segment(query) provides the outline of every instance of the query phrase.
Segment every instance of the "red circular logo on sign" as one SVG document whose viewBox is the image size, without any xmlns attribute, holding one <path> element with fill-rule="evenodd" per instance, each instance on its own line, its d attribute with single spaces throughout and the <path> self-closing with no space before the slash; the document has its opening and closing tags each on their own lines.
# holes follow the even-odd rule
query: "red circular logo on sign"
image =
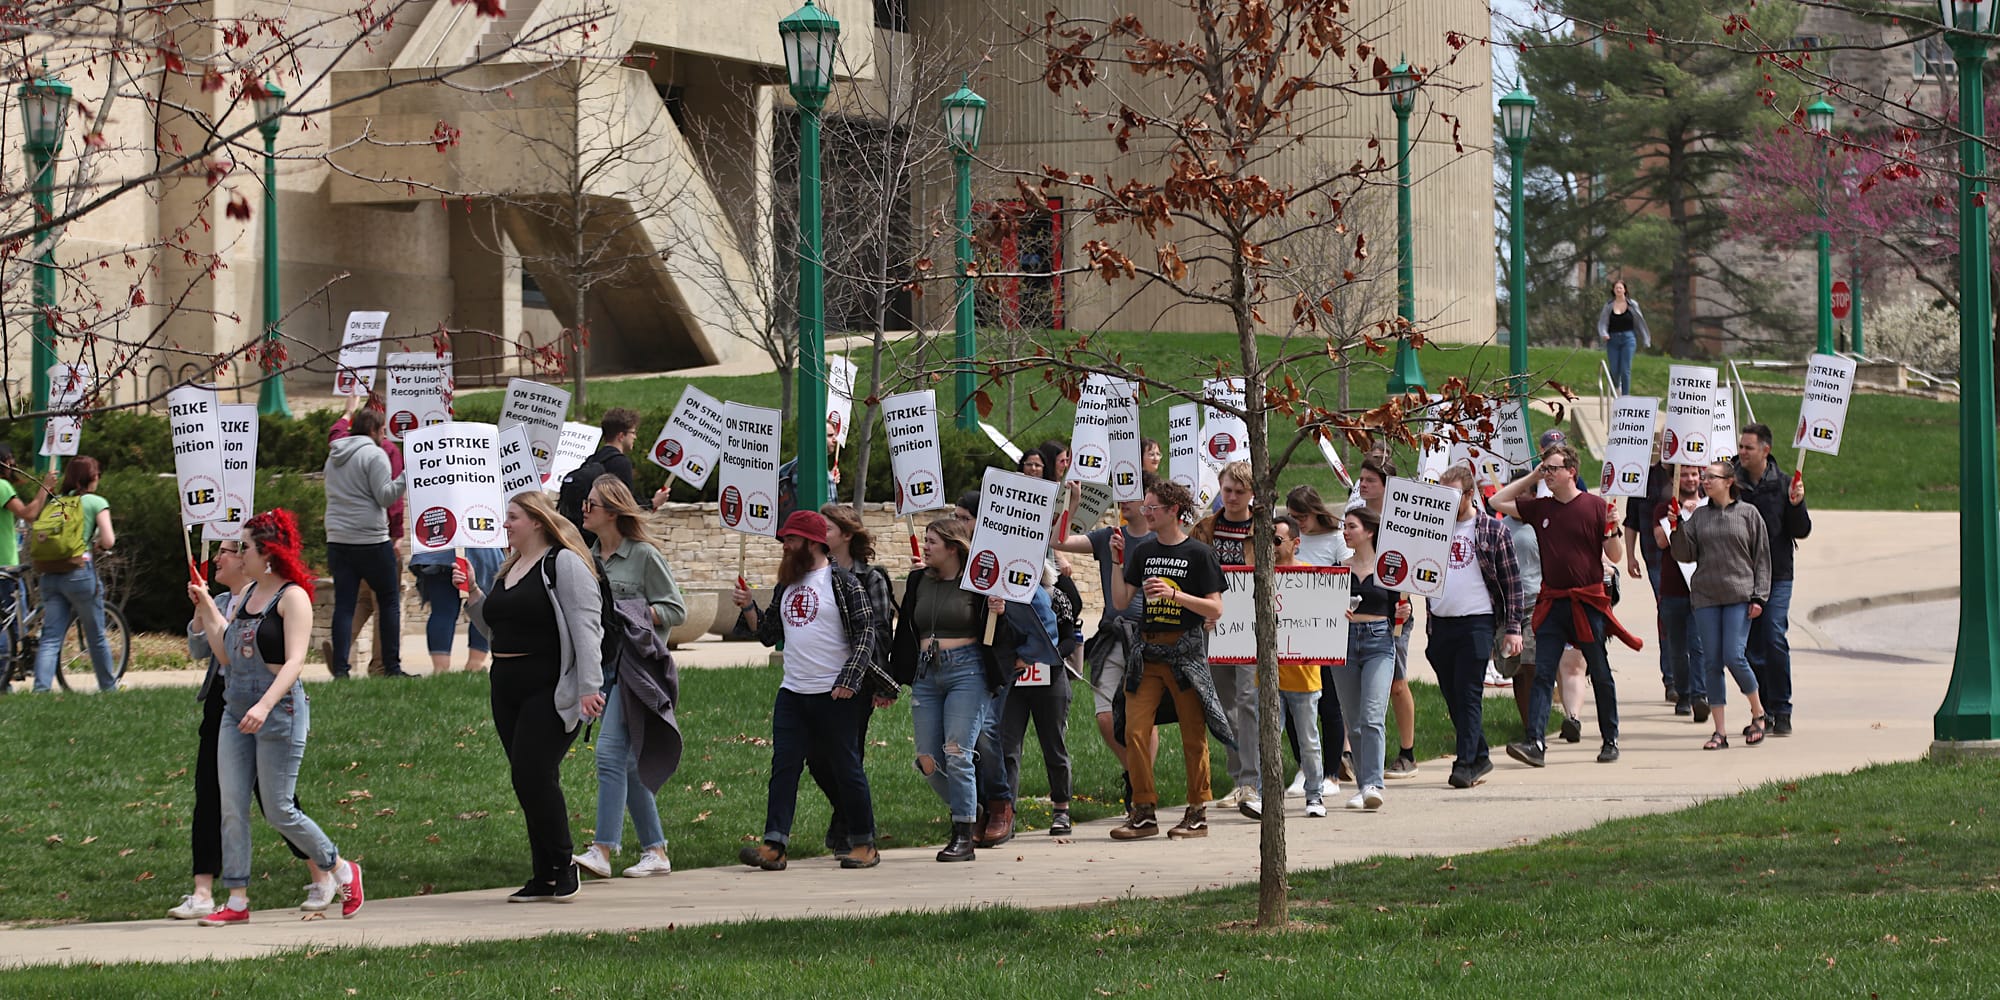
<svg viewBox="0 0 2000 1000">
<path fill-rule="evenodd" d="M 438 548 L 447 544 L 454 537 L 456 526 L 456 517 L 447 507 L 438 506 L 426 509 L 417 519 L 415 531 L 420 542 L 425 546 L 431 548 Z"/>
<path fill-rule="evenodd" d="M 1607 461 L 1602 465 L 1601 486 L 1600 492 L 1608 493 L 1612 488 L 1614 481 L 1614 466 L 1611 462 Z"/>
<path fill-rule="evenodd" d="M 974 556 L 970 564 L 971 579 L 976 587 L 983 591 L 991 589 L 997 582 L 1000 570 L 999 561 L 995 553 L 990 550 L 983 550 Z"/>
<path fill-rule="evenodd" d="M 731 486 L 722 491 L 719 503 L 721 517 L 726 526 L 733 528 L 740 524 L 743 516 L 743 507 L 741 494 L 737 487 Z"/>
<path fill-rule="evenodd" d="M 1678 445 L 1678 437 L 1671 428 L 1664 430 L 1662 441 L 1662 455 L 1663 461 L 1668 461 L 1677 455 Z"/>
<path fill-rule="evenodd" d="M 1390 550 L 1379 555 L 1375 574 L 1383 586 L 1393 588 L 1399 586 L 1407 576 L 1409 567 L 1406 558 L 1398 551 Z"/>
<path fill-rule="evenodd" d="M 684 456 L 684 449 L 677 440 L 670 438 L 663 438 L 656 444 L 654 452 L 656 460 L 669 469 L 678 465 Z"/>
<path fill-rule="evenodd" d="M 1210 439 L 1209 450 L 1211 457 L 1218 461 L 1226 460 L 1235 450 L 1234 436 L 1226 432 L 1219 432 Z"/>
<path fill-rule="evenodd" d="M 418 419 L 412 411 L 403 410 L 395 413 L 389 420 L 389 426 L 392 433 L 398 437 L 418 426 Z"/>
</svg>

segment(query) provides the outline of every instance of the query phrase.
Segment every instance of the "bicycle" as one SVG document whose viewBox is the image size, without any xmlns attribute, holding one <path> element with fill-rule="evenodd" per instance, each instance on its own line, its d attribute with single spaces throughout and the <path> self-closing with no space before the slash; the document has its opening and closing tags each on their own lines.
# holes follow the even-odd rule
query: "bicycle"
<svg viewBox="0 0 2000 1000">
<path fill-rule="evenodd" d="M 13 581 L 15 598 L 0 616 L 0 642 L 7 642 L 4 685 L 9 688 L 18 680 L 32 682 L 43 630 L 43 609 L 39 600 L 39 576 L 25 566 L 0 567 L 0 579 Z M 63 635 L 54 681 L 65 691 L 73 690 L 69 680 L 72 673 L 95 680 L 83 623 L 79 617 Z M 112 675 L 121 681 L 131 660 L 131 636 L 120 605 L 107 599 L 103 602 L 105 638 L 112 652 Z M 100 585 L 109 597 L 110 589 L 101 578 Z"/>
</svg>

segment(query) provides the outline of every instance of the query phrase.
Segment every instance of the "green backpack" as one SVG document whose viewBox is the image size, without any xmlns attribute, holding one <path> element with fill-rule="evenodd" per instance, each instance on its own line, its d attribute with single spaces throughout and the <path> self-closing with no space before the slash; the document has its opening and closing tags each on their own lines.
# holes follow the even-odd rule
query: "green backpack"
<svg viewBox="0 0 2000 1000">
<path fill-rule="evenodd" d="M 38 515 L 31 529 L 29 555 L 35 569 L 41 572 L 62 572 L 83 567 L 87 561 L 87 524 L 81 495 L 66 495 L 51 499 Z"/>
</svg>

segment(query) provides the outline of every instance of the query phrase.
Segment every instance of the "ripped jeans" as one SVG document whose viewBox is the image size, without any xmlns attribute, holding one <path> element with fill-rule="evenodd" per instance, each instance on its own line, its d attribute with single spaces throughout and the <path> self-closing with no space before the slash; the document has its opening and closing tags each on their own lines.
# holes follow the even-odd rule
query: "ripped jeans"
<svg viewBox="0 0 2000 1000">
<path fill-rule="evenodd" d="M 911 699 L 918 769 L 949 807 L 954 822 L 971 823 L 977 819 L 977 787 L 974 743 L 980 733 L 989 701 L 980 647 L 974 645 L 953 649 L 922 653 Z"/>
</svg>

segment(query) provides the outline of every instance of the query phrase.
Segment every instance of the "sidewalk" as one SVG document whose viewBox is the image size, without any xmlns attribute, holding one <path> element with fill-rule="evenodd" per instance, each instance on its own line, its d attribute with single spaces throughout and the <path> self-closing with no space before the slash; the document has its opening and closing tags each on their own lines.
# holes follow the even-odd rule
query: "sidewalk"
<svg viewBox="0 0 2000 1000">
<path fill-rule="evenodd" d="M 1883 649 L 1891 658 L 1835 648 L 1803 627 L 1812 608 L 1861 595 L 1919 590 L 1936 573 L 1955 579 L 1955 515 L 1840 513 L 1815 515 L 1815 534 L 1799 551 L 1801 585 L 1792 611 L 1798 735 L 1714 754 L 1697 749 L 1708 728 L 1675 717 L 1661 697 L 1655 652 L 1614 649 L 1612 660 L 1621 684 L 1622 762 L 1596 765 L 1594 727 L 1587 718 L 1585 743 L 1552 745 L 1549 768 L 1534 771 L 1495 754 L 1496 769 L 1484 785 L 1460 792 L 1446 787 L 1447 762 L 1425 760 L 1421 776 L 1389 786 L 1387 807 L 1375 814 L 1340 811 L 1324 819 L 1305 819 L 1300 801 L 1288 802 L 1290 859 L 1294 869 L 1327 867 L 1381 854 L 1448 856 L 1521 844 L 1617 817 L 1668 811 L 1768 782 L 1923 756 L 1949 673 L 1949 652 Z M 1129 896 L 1169 896 L 1256 879 L 1258 826 L 1250 820 L 1216 810 L 1205 842 L 1109 841 L 1110 820 L 1082 825 L 1070 839 L 1028 833 L 966 865 L 938 865 L 930 847 L 885 851 L 881 868 L 842 872 L 829 858 L 800 862 L 781 874 L 730 867 L 679 872 L 665 879 L 588 882 L 576 906 L 508 906 L 504 889 L 375 901 L 355 920 L 301 922 L 292 911 L 271 911 L 244 928 L 211 929 L 163 920 L 0 931 L 0 965 L 241 958 L 310 947 L 431 944 L 526 937 L 555 932 L 656 928 L 767 917 L 860 915 L 993 904 L 1055 908 Z M 1632 586 L 1617 611 L 1644 636 L 1653 634 L 1650 593 Z M 1730 698 L 1732 729 L 1745 721 L 1741 696 Z M 1102 752 L 1087 734 L 1076 734 L 1082 753 Z"/>
</svg>

